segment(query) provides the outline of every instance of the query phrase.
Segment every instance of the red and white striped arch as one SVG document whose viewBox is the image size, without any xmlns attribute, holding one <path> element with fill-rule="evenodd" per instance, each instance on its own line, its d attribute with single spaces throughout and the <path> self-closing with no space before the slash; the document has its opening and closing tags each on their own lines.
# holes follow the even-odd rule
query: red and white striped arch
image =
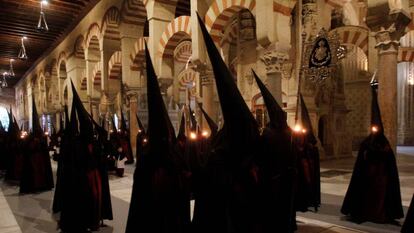
<svg viewBox="0 0 414 233">
<path fill-rule="evenodd" d="M 192 96 L 196 96 L 197 94 L 197 86 L 196 82 L 197 74 L 193 69 L 185 69 L 187 70 L 183 70 L 178 76 L 178 78 L 180 86 L 179 87 L 179 91 L 184 92 L 182 91 L 187 91 L 187 89 L 191 84 L 192 88 L 190 90 L 191 97 Z"/>
<path fill-rule="evenodd" d="M 79 35 L 76 40 L 74 47 L 73 55 L 78 58 L 85 59 L 84 46 L 84 39 L 83 35 Z"/>
<path fill-rule="evenodd" d="M 178 0 L 151 0 L 156 3 L 160 3 L 168 5 L 176 6 Z M 150 0 L 142 0 L 143 4 L 146 6 L 148 2 L 152 1 Z"/>
<path fill-rule="evenodd" d="M 339 7 L 343 7 L 346 3 L 350 2 L 350 0 L 325 0 L 325 2 L 335 8 Z"/>
<path fill-rule="evenodd" d="M 109 60 L 108 64 L 109 70 L 109 79 L 115 79 L 115 80 L 119 79 L 122 72 L 122 52 L 120 51 L 115 51 Z"/>
<path fill-rule="evenodd" d="M 167 26 L 161 37 L 159 44 L 159 49 L 158 53 L 164 58 L 172 58 L 174 54 L 174 51 L 177 45 L 184 39 L 191 39 L 191 31 L 190 22 L 191 16 L 181 16 L 176 18 L 171 22 Z"/>
<path fill-rule="evenodd" d="M 100 28 L 98 24 L 95 23 L 90 26 L 86 37 L 85 42 L 84 48 L 86 48 L 90 50 L 100 51 L 100 46 L 101 42 L 100 40 L 101 36 L 100 32 Z"/>
<path fill-rule="evenodd" d="M 221 41 L 220 40 L 220 44 L 221 48 L 224 44 L 228 43 L 230 44 L 236 41 L 237 41 L 237 33 L 239 29 L 239 25 L 236 21 L 236 23 L 231 24 L 229 29 L 227 29 L 225 30 L 229 32 L 225 34 L 227 35 L 224 35 Z"/>
<path fill-rule="evenodd" d="M 174 51 L 174 58 L 177 62 L 186 63 L 190 58 L 192 54 L 192 45 L 191 41 L 184 41 L 180 43 Z"/>
<path fill-rule="evenodd" d="M 86 91 L 87 89 L 87 79 L 83 74 L 82 78 L 83 77 L 81 81 L 80 90 L 82 91 Z"/>
<path fill-rule="evenodd" d="M 147 18 L 147 12 L 142 0 L 124 0 L 124 1 L 121 12 L 122 12 L 122 22 L 128 24 L 144 26 L 145 22 Z"/>
<path fill-rule="evenodd" d="M 97 62 L 94 68 L 92 74 L 93 72 L 93 82 L 94 86 L 99 86 L 101 85 L 102 75 L 102 64 L 100 60 L 99 62 Z"/>
<path fill-rule="evenodd" d="M 408 47 L 400 47 L 398 53 L 398 62 L 414 62 L 414 48 Z"/>
<path fill-rule="evenodd" d="M 296 0 L 274 0 L 273 5 L 273 11 L 287 16 L 291 16 L 291 14 L 295 4 L 296 4 Z"/>
<path fill-rule="evenodd" d="M 338 34 L 340 38 L 341 44 L 351 44 L 357 46 L 363 50 L 366 55 L 368 54 L 368 42 L 369 32 L 366 28 L 358 26 L 342 26 L 344 27 L 339 27 L 332 30 L 331 33 L 338 33 Z"/>
<path fill-rule="evenodd" d="M 142 70 L 145 66 L 145 43 L 146 37 L 141 37 L 135 42 L 133 51 L 130 55 L 131 63 L 131 70 L 138 71 Z"/>
<path fill-rule="evenodd" d="M 211 5 L 207 12 L 205 16 L 205 23 L 208 30 L 214 41 L 218 43 L 221 39 L 221 32 L 232 16 L 237 12 L 243 8 L 250 10 L 253 15 L 255 15 L 255 11 L 256 1 L 254 0 L 215 0 Z"/>
<path fill-rule="evenodd" d="M 112 8 L 108 9 L 103 18 L 101 29 L 102 34 L 104 39 L 115 40 L 120 41 L 120 36 L 119 27 L 120 21 L 121 19 L 119 10 L 115 7 L 110 7 Z"/>
</svg>

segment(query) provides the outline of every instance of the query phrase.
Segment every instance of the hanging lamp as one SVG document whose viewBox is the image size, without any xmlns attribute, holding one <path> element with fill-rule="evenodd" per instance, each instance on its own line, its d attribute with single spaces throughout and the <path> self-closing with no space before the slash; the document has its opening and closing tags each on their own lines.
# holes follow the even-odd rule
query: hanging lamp
<svg viewBox="0 0 414 233">
<path fill-rule="evenodd" d="M 18 58 L 22 60 L 27 60 L 28 58 L 27 54 L 26 53 L 25 45 L 24 44 L 24 40 L 28 38 L 25 36 L 24 35 L 21 39 L 21 48 L 18 55 Z"/>
<path fill-rule="evenodd" d="M 10 65 L 8 75 L 11 77 L 15 77 L 14 68 L 13 70 L 13 65 L 14 59 L 10 59 Z"/>
<path fill-rule="evenodd" d="M 49 30 L 48 25 L 46 21 L 46 18 L 43 9 L 43 5 L 47 5 L 49 3 L 45 0 L 41 0 L 40 5 L 40 14 L 38 22 L 36 29 L 40 31 L 45 31 L 45 32 Z"/>
</svg>

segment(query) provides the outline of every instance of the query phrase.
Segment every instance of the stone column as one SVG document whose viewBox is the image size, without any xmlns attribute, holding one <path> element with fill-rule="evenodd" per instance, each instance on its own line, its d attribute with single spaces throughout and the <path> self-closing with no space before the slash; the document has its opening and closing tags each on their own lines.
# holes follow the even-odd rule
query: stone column
<svg viewBox="0 0 414 233">
<path fill-rule="evenodd" d="M 215 92 L 215 83 L 213 75 L 214 75 L 212 70 L 207 68 L 204 69 L 199 71 L 199 77 L 201 82 L 202 90 L 202 103 L 203 108 L 206 112 L 213 120 L 217 122 L 217 105 L 215 105 L 215 101 L 216 97 Z M 208 129 L 208 124 L 204 120 L 202 126 L 203 130 Z"/>
<path fill-rule="evenodd" d="M 378 94 L 378 99 L 385 133 L 393 149 L 395 149 L 397 140 L 397 122 L 398 118 L 397 109 L 397 68 L 398 56 L 399 40 L 396 38 L 392 38 L 391 34 L 395 31 L 395 27 L 393 25 L 387 29 L 383 28 L 379 31 L 375 33 L 375 37 L 377 43 L 375 47 L 378 51 L 378 65 L 377 78 L 379 83 Z"/>
<path fill-rule="evenodd" d="M 260 60 L 265 64 L 267 77 L 266 81 L 267 87 L 275 99 L 276 99 L 280 106 L 282 106 L 282 81 L 283 73 L 288 69 L 289 65 L 288 60 L 289 62 L 289 56 L 288 54 L 276 51 L 269 51 L 264 53 Z"/>
<path fill-rule="evenodd" d="M 135 92 L 129 92 L 127 94 L 129 98 L 129 114 L 130 112 L 129 120 L 130 126 L 129 124 L 130 132 L 130 137 L 133 154 L 136 156 L 136 138 L 138 131 L 138 124 L 136 119 L 136 115 L 138 110 L 137 108 L 138 100 L 138 94 Z"/>
<path fill-rule="evenodd" d="M 399 42 L 400 38 L 405 34 L 406 27 L 411 21 L 409 14 L 405 12 L 401 4 L 393 5 L 392 1 L 382 0 L 368 0 L 368 11 L 366 23 L 370 29 L 374 32 L 375 42 L 375 47 L 377 50 L 378 63 L 377 64 L 377 79 L 379 83 L 378 96 L 379 105 L 381 112 L 385 134 L 395 152 L 397 140 L 397 127 L 398 116 L 397 106 L 398 102 L 397 91 L 397 69 Z"/>
</svg>

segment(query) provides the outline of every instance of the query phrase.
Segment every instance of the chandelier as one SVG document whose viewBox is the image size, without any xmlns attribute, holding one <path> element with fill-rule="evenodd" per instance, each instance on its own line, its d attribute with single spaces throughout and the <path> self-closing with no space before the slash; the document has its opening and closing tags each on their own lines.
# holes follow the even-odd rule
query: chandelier
<svg viewBox="0 0 414 233">
<path fill-rule="evenodd" d="M 28 58 L 27 54 L 26 53 L 25 45 L 24 44 L 24 40 L 28 38 L 25 36 L 24 35 L 21 39 L 21 48 L 18 55 L 18 58 L 22 60 L 27 60 Z"/>
<path fill-rule="evenodd" d="M 49 30 L 48 25 L 46 21 L 45 15 L 43 9 L 43 5 L 47 5 L 49 3 L 45 0 L 41 0 L 40 5 L 40 14 L 38 22 L 36 29 L 40 31 L 47 31 Z"/>
<path fill-rule="evenodd" d="M 11 77 L 15 77 L 15 74 L 13 69 L 13 65 L 14 59 L 10 59 L 10 65 L 8 75 Z"/>
</svg>

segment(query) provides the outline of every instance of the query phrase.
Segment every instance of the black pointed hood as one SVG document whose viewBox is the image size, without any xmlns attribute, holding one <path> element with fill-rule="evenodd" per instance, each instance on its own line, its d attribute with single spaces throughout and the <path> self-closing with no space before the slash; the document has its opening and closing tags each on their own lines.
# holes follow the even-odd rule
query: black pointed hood
<svg viewBox="0 0 414 233">
<path fill-rule="evenodd" d="M 207 122 L 207 123 L 209 126 L 211 132 L 211 136 L 212 134 L 213 136 L 217 134 L 218 130 L 218 126 L 202 107 L 200 103 L 198 103 L 198 105 L 203 115 Z"/>
<path fill-rule="evenodd" d="M 123 132 L 127 132 L 128 131 L 127 127 L 126 120 L 122 111 L 121 112 L 121 124 L 120 128 Z"/>
<path fill-rule="evenodd" d="M 317 143 L 317 140 L 313 132 L 313 130 L 311 120 L 304 100 L 302 95 L 300 94 L 301 115 L 301 122 L 302 126 L 306 131 L 307 138 L 310 143 L 314 145 Z"/>
<path fill-rule="evenodd" d="M 35 135 L 42 135 L 43 133 L 43 131 L 40 124 L 38 115 L 36 106 L 35 99 L 34 95 L 32 93 L 32 133 Z"/>
<path fill-rule="evenodd" d="M 112 128 L 113 132 L 117 132 L 117 130 L 115 122 L 115 117 L 113 116 L 111 116 L 111 120 Z"/>
<path fill-rule="evenodd" d="M 253 75 L 260 90 L 266 106 L 268 112 L 270 123 L 271 124 L 275 127 L 279 129 L 284 129 L 288 128 L 287 121 L 287 116 L 286 112 L 282 109 L 273 96 L 267 88 L 254 71 L 253 69 L 252 71 Z"/>
<path fill-rule="evenodd" d="M 70 119 L 66 130 L 70 135 L 74 136 L 78 134 L 78 121 L 76 111 L 75 104 L 73 101 L 71 108 L 70 115 Z"/>
<path fill-rule="evenodd" d="M 78 116 L 79 123 L 80 135 L 82 137 L 90 142 L 93 138 L 94 133 L 93 132 L 93 127 L 89 115 L 87 111 L 84 107 L 78 94 L 72 81 L 71 80 L 71 84 L 73 96 L 73 107 L 74 105 Z"/>
<path fill-rule="evenodd" d="M 137 123 L 138 123 L 139 130 L 141 130 L 141 133 L 145 134 L 145 132 L 146 132 L 143 124 L 138 116 L 138 114 L 136 114 Z"/>
<path fill-rule="evenodd" d="M 238 89 L 233 77 L 223 60 L 199 15 L 197 13 L 199 23 L 203 36 L 210 61 L 212 65 L 216 85 L 224 120 L 224 126 L 226 133 L 226 140 L 231 141 L 233 145 L 243 145 L 247 147 L 253 147 L 257 145 L 251 140 L 256 140 L 259 136 L 258 126 L 256 121 L 250 111 Z M 242 148 L 237 147 L 239 150 L 246 151 Z"/>
<path fill-rule="evenodd" d="M 195 132 L 197 129 L 197 122 L 195 114 L 193 110 L 192 110 L 190 105 L 188 105 L 189 112 L 191 125 L 190 126 L 192 132 Z"/>
<path fill-rule="evenodd" d="M 381 114 L 378 102 L 378 96 L 377 92 L 378 86 L 378 82 L 374 79 L 371 83 L 372 100 L 371 103 L 371 127 L 377 127 L 379 133 L 384 133 L 384 130 L 382 121 Z"/>
<path fill-rule="evenodd" d="M 180 122 L 179 131 L 177 137 L 178 141 L 179 140 L 186 137 L 186 126 L 185 117 L 184 106 L 183 109 L 181 112 L 181 118 Z"/>
<path fill-rule="evenodd" d="M 145 44 L 146 65 L 147 77 L 147 89 L 148 111 L 148 125 L 147 134 L 149 139 L 149 143 L 159 146 L 165 145 L 167 143 L 175 142 L 175 136 L 174 129 L 171 122 L 165 105 L 162 97 L 157 78 L 156 73 L 155 73 L 147 45 Z M 157 145 L 157 143 L 162 143 L 161 145 Z"/>
</svg>

